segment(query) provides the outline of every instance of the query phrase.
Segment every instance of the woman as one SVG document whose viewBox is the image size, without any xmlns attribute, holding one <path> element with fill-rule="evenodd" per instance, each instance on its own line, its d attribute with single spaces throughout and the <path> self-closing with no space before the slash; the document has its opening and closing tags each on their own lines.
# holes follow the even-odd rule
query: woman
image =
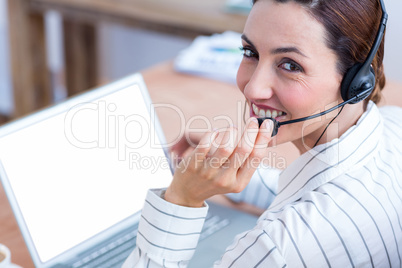
<svg viewBox="0 0 402 268">
<path fill-rule="evenodd" d="M 281 122 L 316 114 L 342 102 L 341 86 L 346 72 L 356 64 L 365 61 L 376 37 L 382 15 L 378 0 L 259 0 L 254 2 L 242 36 L 244 57 L 238 72 L 237 83 L 250 105 L 250 118 L 238 143 L 230 142 L 237 131 L 233 128 L 205 135 L 198 146 L 185 160 L 188 165 L 179 165 L 171 184 L 166 190 L 151 190 L 148 194 L 140 223 L 136 248 L 125 263 L 125 267 L 183 267 L 193 254 L 193 250 L 184 250 L 195 247 L 208 208 L 203 201 L 216 194 L 237 193 L 243 191 L 274 139 L 277 144 L 292 141 L 302 155 L 279 175 L 277 197 L 259 219 L 254 229 L 238 236 L 223 256 L 215 265 L 219 267 L 324 267 L 328 266 L 343 267 L 402 267 L 402 170 L 398 165 L 402 159 L 400 132 L 402 124 L 396 119 L 402 117 L 402 110 L 394 107 L 378 108 L 375 104 L 385 83 L 382 63 L 384 47 L 383 41 L 371 63 L 377 86 L 367 99 L 352 105 L 347 105 L 315 119 L 282 126 L 276 136 L 272 139 L 273 122 L 266 119 L 260 128 L 255 117 L 272 117 Z"/>
</svg>

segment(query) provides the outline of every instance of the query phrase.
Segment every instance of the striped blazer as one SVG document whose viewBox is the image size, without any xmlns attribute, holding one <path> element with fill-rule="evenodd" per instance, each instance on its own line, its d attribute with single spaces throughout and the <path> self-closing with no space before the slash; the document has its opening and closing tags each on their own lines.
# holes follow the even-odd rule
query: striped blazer
<svg viewBox="0 0 402 268">
<path fill-rule="evenodd" d="M 267 209 L 261 216 L 253 229 L 237 236 L 221 258 L 215 262 L 215 267 L 394 267 L 402 267 L 402 120 L 402 108 L 386 107 L 379 109 L 370 101 L 366 111 L 355 125 L 339 138 L 310 150 L 302 155 L 280 174 L 270 171 L 259 170 L 253 177 L 253 181 L 241 194 L 230 196 L 234 199 L 246 201 Z M 141 217 L 137 241 L 137 247 L 128 258 L 122 267 L 185 267 L 193 255 L 208 208 L 187 208 L 168 203 L 161 198 L 164 190 L 151 190 L 148 194 Z"/>
</svg>

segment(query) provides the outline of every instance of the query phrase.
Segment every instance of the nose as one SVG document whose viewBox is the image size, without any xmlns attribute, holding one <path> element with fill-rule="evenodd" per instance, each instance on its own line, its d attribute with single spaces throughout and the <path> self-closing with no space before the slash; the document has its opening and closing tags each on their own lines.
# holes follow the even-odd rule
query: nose
<svg viewBox="0 0 402 268">
<path fill-rule="evenodd" d="M 272 98 L 274 94 L 273 85 L 274 87 L 274 76 L 271 69 L 268 67 L 258 65 L 255 69 L 250 78 L 246 84 L 244 90 L 244 94 L 247 99 L 252 100 L 264 100 Z"/>
</svg>

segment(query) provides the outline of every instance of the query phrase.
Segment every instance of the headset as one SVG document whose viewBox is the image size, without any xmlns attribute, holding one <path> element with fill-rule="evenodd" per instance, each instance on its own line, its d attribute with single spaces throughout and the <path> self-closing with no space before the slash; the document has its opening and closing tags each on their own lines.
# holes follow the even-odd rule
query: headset
<svg viewBox="0 0 402 268">
<path fill-rule="evenodd" d="M 363 63 L 357 63 L 348 70 L 346 74 L 345 74 L 341 83 L 341 95 L 343 99 L 343 102 L 336 106 L 317 114 L 297 119 L 279 122 L 275 119 L 270 117 L 257 118 L 260 127 L 265 119 L 273 120 L 273 129 L 272 136 L 276 135 L 280 126 L 310 120 L 322 116 L 348 104 L 355 104 L 362 101 L 368 97 L 369 97 L 375 88 L 375 72 L 371 65 L 372 62 L 381 44 L 388 19 L 388 17 L 383 0 L 379 0 L 382 12 L 381 22 L 373 45 L 366 59 Z"/>
</svg>

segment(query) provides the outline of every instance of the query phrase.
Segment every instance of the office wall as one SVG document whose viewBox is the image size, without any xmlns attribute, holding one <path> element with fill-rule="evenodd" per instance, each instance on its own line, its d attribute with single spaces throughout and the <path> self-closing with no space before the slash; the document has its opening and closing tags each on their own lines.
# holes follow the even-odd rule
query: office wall
<svg viewBox="0 0 402 268">
<path fill-rule="evenodd" d="M 12 106 L 13 101 L 11 87 L 11 83 L 8 47 L 8 34 L 7 13 L 6 0 L 0 0 L 0 113 L 5 114 L 9 114 L 12 112 L 13 104 Z"/>
<path fill-rule="evenodd" d="M 388 79 L 394 81 L 402 82 L 402 70 L 401 66 L 402 58 L 402 0 L 384 0 L 389 15 L 389 19 L 387 29 L 385 44 L 385 56 L 384 61 L 385 73 Z"/>
<path fill-rule="evenodd" d="M 121 77 L 144 69 L 161 62 L 174 59 L 179 52 L 190 45 L 192 41 L 191 39 L 137 29 L 111 24 L 102 24 L 99 28 L 100 52 L 101 63 L 100 68 L 101 77 L 106 80 L 113 80 Z"/>
</svg>

